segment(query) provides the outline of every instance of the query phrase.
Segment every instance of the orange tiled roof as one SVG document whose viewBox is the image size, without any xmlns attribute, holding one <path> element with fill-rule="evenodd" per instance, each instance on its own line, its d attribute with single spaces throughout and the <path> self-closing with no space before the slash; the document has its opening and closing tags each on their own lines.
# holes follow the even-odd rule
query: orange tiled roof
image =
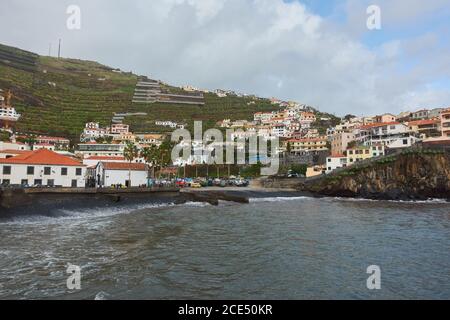
<svg viewBox="0 0 450 320">
<path fill-rule="evenodd" d="M 85 166 L 78 161 L 71 158 L 46 149 L 40 149 L 38 150 L 21 154 L 17 156 L 6 159 L 0 159 L 0 163 L 11 164 L 19 164 L 42 165 L 50 165 L 73 166 Z"/>
<path fill-rule="evenodd" d="M 383 122 L 378 123 L 374 123 L 361 126 L 360 125 L 360 129 L 368 129 L 378 127 L 390 125 L 397 125 L 402 123 L 395 121 L 393 122 L 387 122 L 381 123 Z"/>
<path fill-rule="evenodd" d="M 423 125 L 432 124 L 436 124 L 440 123 L 440 120 L 436 119 L 428 119 L 426 120 L 422 120 L 412 121 L 408 122 L 408 125 Z"/>
<path fill-rule="evenodd" d="M 146 167 L 146 164 L 142 163 L 133 163 L 121 162 L 117 163 L 109 162 L 104 162 L 106 163 L 102 163 L 105 170 L 126 170 L 141 171 L 145 171 Z"/>
</svg>

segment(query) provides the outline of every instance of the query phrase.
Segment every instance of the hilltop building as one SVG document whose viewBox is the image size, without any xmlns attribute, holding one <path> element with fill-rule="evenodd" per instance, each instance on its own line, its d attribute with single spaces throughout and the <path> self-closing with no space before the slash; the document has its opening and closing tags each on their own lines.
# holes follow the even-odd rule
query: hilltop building
<svg viewBox="0 0 450 320">
<path fill-rule="evenodd" d="M 442 137 L 449 139 L 450 139 L 450 108 L 449 108 L 441 111 L 440 122 L 441 120 L 441 131 Z"/>
<path fill-rule="evenodd" d="M 12 131 L 15 126 L 16 122 L 18 121 L 21 116 L 11 105 L 12 93 L 9 91 L 3 94 L 3 90 L 0 90 L 0 128 L 8 131 Z"/>
</svg>

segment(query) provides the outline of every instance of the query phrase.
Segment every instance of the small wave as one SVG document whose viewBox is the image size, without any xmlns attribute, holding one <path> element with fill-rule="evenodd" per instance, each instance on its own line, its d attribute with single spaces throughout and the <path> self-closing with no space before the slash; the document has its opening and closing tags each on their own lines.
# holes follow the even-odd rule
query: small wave
<svg viewBox="0 0 450 320">
<path fill-rule="evenodd" d="M 48 215 L 42 215 L 40 214 L 14 217 L 10 220 L 4 222 L 0 222 L 0 224 L 33 224 L 37 223 L 44 224 L 48 224 L 57 223 L 65 221 L 75 221 L 79 220 L 101 218 L 110 217 L 118 215 L 130 214 L 137 211 L 148 209 L 166 208 L 179 206 L 194 207 L 205 207 L 210 205 L 207 203 L 191 202 L 187 202 L 179 205 L 172 203 L 152 203 L 133 205 L 129 205 L 122 207 L 98 207 L 79 209 L 57 209 Z"/>
<path fill-rule="evenodd" d="M 97 293 L 94 299 L 95 300 L 109 300 L 110 298 L 110 294 L 107 293 L 103 291 L 102 291 L 98 293 Z"/>
<path fill-rule="evenodd" d="M 183 204 L 180 206 L 195 207 L 205 207 L 210 206 L 210 204 L 205 202 L 187 202 Z"/>
<path fill-rule="evenodd" d="M 332 198 L 326 198 L 328 199 L 341 201 L 356 202 L 388 202 L 392 203 L 413 204 L 450 204 L 447 200 L 443 199 L 439 199 L 417 200 L 388 200 L 376 199 L 356 198 L 334 197 Z"/>
<path fill-rule="evenodd" d="M 296 197 L 273 197 L 255 198 L 251 198 L 249 199 L 250 203 L 267 202 L 277 202 L 290 201 L 307 199 L 311 199 L 310 197 L 300 196 Z"/>
<path fill-rule="evenodd" d="M 47 224 L 56 223 L 62 221 L 73 221 L 87 219 L 102 218 L 125 214 L 129 214 L 136 211 L 154 208 L 162 208 L 176 206 L 172 203 L 163 203 L 157 204 L 153 203 L 149 204 L 130 205 L 123 207 L 99 207 L 80 209 L 57 209 L 53 211 L 49 215 L 35 214 L 37 215 L 18 216 L 9 221 L 2 222 L 1 224 L 31 224 L 38 223 Z"/>
</svg>

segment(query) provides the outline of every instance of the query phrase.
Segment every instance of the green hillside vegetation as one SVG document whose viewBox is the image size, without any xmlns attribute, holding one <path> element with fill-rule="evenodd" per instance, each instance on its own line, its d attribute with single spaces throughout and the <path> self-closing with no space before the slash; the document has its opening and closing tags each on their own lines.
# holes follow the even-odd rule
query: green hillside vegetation
<svg viewBox="0 0 450 320">
<path fill-rule="evenodd" d="M 157 103 L 151 104 L 136 104 L 131 102 L 138 76 L 130 73 L 116 72 L 112 69 L 96 62 L 40 56 L 16 48 L 0 45 L 0 89 L 11 89 L 14 95 L 12 103 L 22 116 L 18 122 L 16 130 L 21 133 L 44 134 L 68 137 L 76 143 L 86 122 L 93 121 L 99 122 L 103 126 L 109 125 L 114 113 L 145 112 L 147 116 L 126 117 L 125 122 L 131 125 L 131 129 L 136 132 L 168 132 L 170 128 L 158 127 L 154 125 L 155 120 L 170 120 L 187 124 L 191 130 L 193 121 L 200 120 L 204 121 L 204 127 L 214 127 L 216 122 L 227 118 L 234 120 L 243 119 L 252 120 L 254 113 L 261 111 L 271 111 L 278 108 L 265 99 L 256 99 L 256 103 L 247 105 L 254 98 L 233 96 L 221 98 L 214 94 L 205 94 L 205 106 Z M 163 88 L 175 93 L 181 92 L 180 88 L 163 85 Z"/>
</svg>

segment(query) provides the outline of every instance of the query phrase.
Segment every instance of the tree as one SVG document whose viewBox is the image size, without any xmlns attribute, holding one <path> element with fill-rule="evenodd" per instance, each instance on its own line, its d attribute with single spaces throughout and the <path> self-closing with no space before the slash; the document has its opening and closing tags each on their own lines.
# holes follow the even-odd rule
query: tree
<svg viewBox="0 0 450 320">
<path fill-rule="evenodd" d="M 348 121 L 349 121 L 354 118 L 356 118 L 356 116 L 351 114 L 346 114 L 348 115 L 345 115 L 344 119 Z"/>
<path fill-rule="evenodd" d="M 154 178 L 154 168 L 157 163 L 158 157 L 158 147 L 155 145 L 151 145 L 150 147 L 146 147 L 141 150 L 140 155 L 144 159 L 147 164 L 151 164 L 152 166 L 153 176 Z"/>
<path fill-rule="evenodd" d="M 129 187 L 131 187 L 131 164 L 133 160 L 139 156 L 139 151 L 135 144 L 131 142 L 127 142 L 123 152 L 123 154 L 126 160 L 130 162 L 129 173 Z"/>
<path fill-rule="evenodd" d="M 175 145 L 170 139 L 165 139 L 159 147 L 157 151 L 157 165 L 159 165 L 160 169 L 160 176 L 161 174 L 161 169 L 164 167 L 168 166 L 171 162 L 171 158 L 172 150 Z"/>
<path fill-rule="evenodd" d="M 307 168 L 308 166 L 305 164 L 294 164 L 290 166 L 290 169 L 292 173 L 301 175 L 306 176 Z"/>
</svg>

